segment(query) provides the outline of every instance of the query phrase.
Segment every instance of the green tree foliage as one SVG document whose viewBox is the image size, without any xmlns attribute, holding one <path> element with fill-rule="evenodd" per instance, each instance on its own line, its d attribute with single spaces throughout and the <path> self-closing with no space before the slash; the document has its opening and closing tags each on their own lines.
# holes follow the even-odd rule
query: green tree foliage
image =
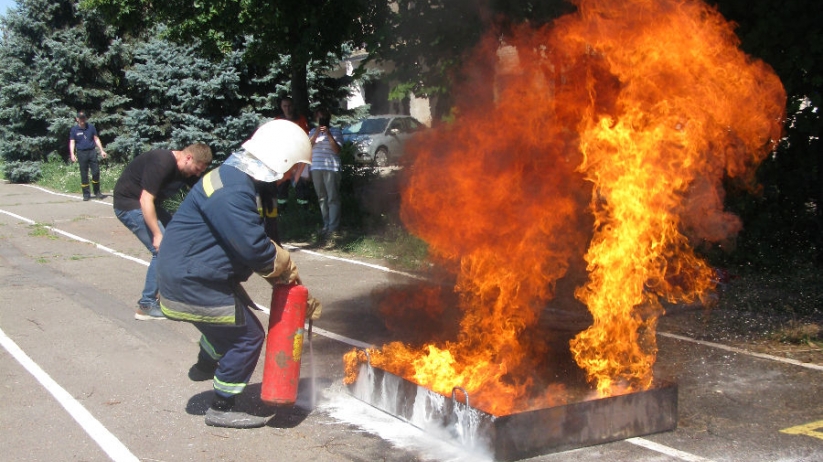
<svg viewBox="0 0 823 462">
<path fill-rule="evenodd" d="M 374 32 L 373 24 L 378 24 L 388 8 L 387 2 L 375 0 L 324 0 L 308 2 L 301 0 L 229 0 L 217 2 L 203 2 L 183 0 L 168 0 L 160 3 L 147 0 L 82 0 L 83 7 L 95 9 L 123 29 L 135 33 L 146 30 L 147 25 L 161 22 L 169 25 L 168 36 L 180 42 L 196 41 L 207 55 L 217 57 L 233 51 L 241 51 L 250 64 L 266 67 L 288 55 L 289 74 L 291 83 L 290 90 L 299 111 L 307 114 L 309 107 L 308 69 L 312 61 L 325 60 L 330 53 L 339 58 L 344 50 L 341 45 L 347 43 L 358 45 Z"/>
<path fill-rule="evenodd" d="M 511 25 L 526 21 L 538 26 L 572 10 L 571 4 L 563 0 L 534 1 L 530 0 L 398 0 L 389 18 L 368 41 L 368 49 L 378 62 L 391 62 L 394 67 L 390 77 L 399 82 L 392 92 L 392 98 L 400 99 L 412 92 L 416 95 L 430 97 L 436 104 L 432 113 L 435 119 L 447 115 L 451 104 L 450 96 L 454 85 L 459 85 L 463 78 L 459 73 L 468 50 L 476 46 L 482 35 L 491 30 L 498 30 L 503 38 Z"/>
<path fill-rule="evenodd" d="M 290 93 L 288 55 L 267 67 L 245 63 L 240 52 L 232 51 L 220 56 L 220 60 L 210 60 L 203 57 L 197 44 L 183 45 L 163 39 L 163 28 L 149 35 L 153 38 L 136 46 L 132 65 L 124 73 L 131 96 L 130 106 L 125 112 L 124 124 L 126 129 L 111 145 L 129 156 L 137 155 L 150 147 L 181 147 L 196 141 L 205 142 L 213 148 L 216 162 L 222 160 L 235 150 L 264 120 L 277 116 L 279 99 Z M 313 61 L 308 65 L 307 82 L 315 98 L 321 101 L 337 101 L 347 95 L 347 89 L 339 86 L 336 80 L 325 76 L 330 67 L 337 65 L 337 59 L 330 55 L 324 60 Z"/>
<path fill-rule="evenodd" d="M 124 129 L 109 146 L 128 159 L 148 149 L 157 147 L 180 148 L 196 141 L 205 142 L 211 146 L 218 160 L 232 152 L 262 122 L 263 116 L 251 104 L 252 98 L 240 91 L 241 78 L 248 72 L 237 53 L 230 53 L 219 61 L 210 61 L 198 55 L 194 46 L 175 45 L 159 38 L 163 34 L 155 33 L 150 40 L 137 44 L 134 48 L 133 62 L 124 73 L 130 96 L 129 106 L 124 109 Z"/>
<path fill-rule="evenodd" d="M 3 34 L 0 44 L 0 103 L 0 153 L 6 160 L 45 160 L 52 152 L 68 159 L 68 134 L 77 110 L 86 110 L 92 115 L 95 124 L 102 127 L 119 124 L 119 115 L 111 110 L 124 102 L 124 97 L 119 96 L 122 82 L 120 69 L 128 57 L 128 46 L 112 35 L 110 30 L 98 20 L 76 13 L 71 0 L 18 0 L 16 10 L 11 10 L 0 22 Z M 107 133 L 101 129 L 101 135 L 105 138 Z"/>
<path fill-rule="evenodd" d="M 4 177 L 13 183 L 32 183 L 37 181 L 42 175 L 41 166 L 41 162 L 23 161 L 3 162 L 3 171 Z"/>
<path fill-rule="evenodd" d="M 355 77 L 347 76 L 339 79 L 328 76 L 340 66 L 340 58 L 335 53 L 330 53 L 321 59 L 313 60 L 308 64 L 306 75 L 309 101 L 309 105 L 306 111 L 298 111 L 312 121 L 312 112 L 320 106 L 328 108 L 337 120 L 350 120 L 367 115 L 368 107 L 349 109 L 341 107 L 340 103 L 351 95 L 352 85 L 358 82 L 363 83 L 377 78 L 381 73 L 377 70 L 368 70 Z M 268 73 L 262 76 L 251 79 L 249 83 L 253 85 L 260 96 L 255 98 L 255 108 L 270 117 L 280 114 L 279 102 L 283 97 L 293 95 L 290 71 L 291 67 L 291 56 L 282 54 L 277 60 L 270 64 Z M 344 44 L 342 48 L 344 54 L 351 53 L 351 48 Z M 266 95 L 262 91 L 274 88 L 273 92 Z M 250 64 L 249 69 L 257 67 Z"/>
<path fill-rule="evenodd" d="M 236 149 L 258 125 L 278 113 L 278 98 L 290 93 L 290 56 L 284 56 L 266 65 L 248 62 L 239 51 L 230 51 L 209 59 L 201 53 L 203 47 L 199 43 L 179 44 L 163 39 L 166 29 L 159 26 L 125 39 L 115 35 L 115 29 L 102 23 L 100 17 L 87 10 L 75 10 L 72 1 L 19 0 L 17 9 L 2 20 L 3 35 L 0 41 L 0 56 L 4 65 L 0 73 L 0 151 L 6 160 L 45 160 L 50 154 L 68 159 L 68 134 L 77 110 L 82 109 L 89 113 L 109 153 L 115 161 L 126 161 L 146 150 L 159 147 L 178 148 L 195 141 L 211 144 L 217 162 Z M 348 93 L 337 80 L 326 77 L 329 69 L 339 63 L 332 53 L 310 62 L 306 72 L 307 83 L 313 97 L 330 106 Z"/>
<path fill-rule="evenodd" d="M 208 142 L 219 157 L 237 147 L 262 120 L 263 116 L 251 106 L 251 98 L 238 90 L 241 77 L 249 72 L 235 52 L 216 62 L 197 56 L 194 46 L 178 46 L 158 38 L 159 33 L 146 34 L 150 39 L 144 41 L 134 38 L 127 42 L 114 35 L 113 30 L 87 11 L 74 11 L 74 1 L 19 0 L 17 12 L 10 13 L 3 21 L 4 32 L 0 52 L 5 66 L 0 71 L 0 120 L 3 133 L 0 149 L 6 159 L 45 160 L 50 153 L 58 152 L 64 159 L 68 157 L 68 134 L 77 110 L 87 110 L 114 160 L 125 161 L 148 149 L 159 147 L 179 148 L 195 141 Z"/>
</svg>

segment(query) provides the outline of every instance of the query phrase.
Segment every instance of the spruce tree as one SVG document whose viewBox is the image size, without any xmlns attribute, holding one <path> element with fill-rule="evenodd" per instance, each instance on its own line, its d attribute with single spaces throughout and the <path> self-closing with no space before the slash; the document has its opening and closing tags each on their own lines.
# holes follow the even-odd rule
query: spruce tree
<svg viewBox="0 0 823 462">
<path fill-rule="evenodd" d="M 262 122 L 279 112 L 279 99 L 293 92 L 290 56 L 284 55 L 264 66 L 235 50 L 215 56 L 202 54 L 203 46 L 196 42 L 183 45 L 165 39 L 166 31 L 161 25 L 125 39 L 95 11 L 78 9 L 75 0 L 18 0 L 18 7 L 1 20 L 0 55 L 0 153 L 8 161 L 22 160 L 43 161 L 50 157 L 68 159 L 68 136 L 77 111 L 84 110 L 97 128 L 108 153 L 114 161 L 125 162 L 147 150 L 155 148 L 181 148 L 197 140 L 211 145 L 217 163 L 240 146 Z M 340 81 L 325 77 L 339 62 L 332 52 L 322 59 L 311 61 L 307 70 L 309 90 L 315 104 L 333 107 L 347 92 Z"/>
<path fill-rule="evenodd" d="M 0 22 L 2 37 L 0 44 L 0 125 L 0 153 L 7 160 L 44 160 L 50 155 L 68 160 L 68 136 L 77 110 L 85 110 L 98 128 L 104 141 L 112 136 L 107 127 L 119 126 L 120 115 L 116 110 L 127 100 L 117 92 L 122 76 L 122 63 L 128 61 L 128 46 L 114 36 L 110 29 L 99 21 L 84 17 L 75 10 L 76 4 L 69 0 L 18 0 L 16 10 L 11 10 Z"/>
<path fill-rule="evenodd" d="M 193 142 L 204 142 L 211 146 L 217 162 L 224 158 L 240 145 L 262 121 L 264 116 L 252 106 L 250 96 L 241 92 L 241 81 L 248 72 L 237 53 L 227 54 L 222 60 L 213 62 L 198 55 L 195 46 L 173 44 L 161 38 L 163 34 L 161 28 L 150 35 L 151 39 L 136 45 L 132 65 L 124 72 L 131 100 L 125 112 L 124 127 L 111 146 L 129 159 L 146 150 L 159 147 L 179 149 Z"/>
</svg>

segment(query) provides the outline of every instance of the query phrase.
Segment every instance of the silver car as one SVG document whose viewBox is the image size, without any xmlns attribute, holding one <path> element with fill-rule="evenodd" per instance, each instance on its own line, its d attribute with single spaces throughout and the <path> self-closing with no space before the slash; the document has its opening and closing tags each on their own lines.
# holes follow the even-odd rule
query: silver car
<svg viewBox="0 0 823 462">
<path fill-rule="evenodd" d="M 344 141 L 353 143 L 357 150 L 356 161 L 363 163 L 370 163 L 380 167 L 395 163 L 403 155 L 405 142 L 418 131 L 426 128 L 426 126 L 411 116 L 390 114 L 370 116 L 344 128 L 343 133 Z"/>
</svg>

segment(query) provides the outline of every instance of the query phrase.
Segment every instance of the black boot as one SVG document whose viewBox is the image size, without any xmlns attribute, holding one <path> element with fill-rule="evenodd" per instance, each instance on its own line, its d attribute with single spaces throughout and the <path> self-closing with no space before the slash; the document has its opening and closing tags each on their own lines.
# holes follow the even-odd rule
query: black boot
<svg viewBox="0 0 823 462">
<path fill-rule="evenodd" d="M 82 185 L 81 187 L 84 201 L 89 201 L 91 197 L 90 196 L 90 192 L 89 185 Z"/>
<path fill-rule="evenodd" d="M 104 199 L 105 197 L 100 191 L 100 183 L 98 182 L 92 181 L 92 185 L 94 193 L 94 197 L 98 199 Z"/>
<path fill-rule="evenodd" d="M 197 363 L 190 367 L 188 374 L 189 379 L 193 381 L 201 381 L 212 380 L 214 376 L 217 367 L 217 363 L 215 362 L 208 363 L 201 358 L 199 358 Z"/>
<path fill-rule="evenodd" d="M 258 428 L 265 425 L 270 417 L 255 416 L 242 412 L 233 410 L 235 400 L 234 397 L 228 398 L 224 398 L 216 395 L 213 401 L 205 416 L 205 423 L 210 426 L 241 429 L 254 428 Z"/>
</svg>

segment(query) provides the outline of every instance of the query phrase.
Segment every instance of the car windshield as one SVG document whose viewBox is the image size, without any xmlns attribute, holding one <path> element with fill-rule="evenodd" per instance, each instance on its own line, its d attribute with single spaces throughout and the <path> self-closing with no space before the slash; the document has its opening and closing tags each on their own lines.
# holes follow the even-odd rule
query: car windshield
<svg viewBox="0 0 823 462">
<path fill-rule="evenodd" d="M 373 134 L 382 133 L 385 129 L 389 121 L 387 118 L 368 118 L 355 123 L 347 127 L 343 131 L 344 134 L 354 135 L 359 134 Z"/>
</svg>

